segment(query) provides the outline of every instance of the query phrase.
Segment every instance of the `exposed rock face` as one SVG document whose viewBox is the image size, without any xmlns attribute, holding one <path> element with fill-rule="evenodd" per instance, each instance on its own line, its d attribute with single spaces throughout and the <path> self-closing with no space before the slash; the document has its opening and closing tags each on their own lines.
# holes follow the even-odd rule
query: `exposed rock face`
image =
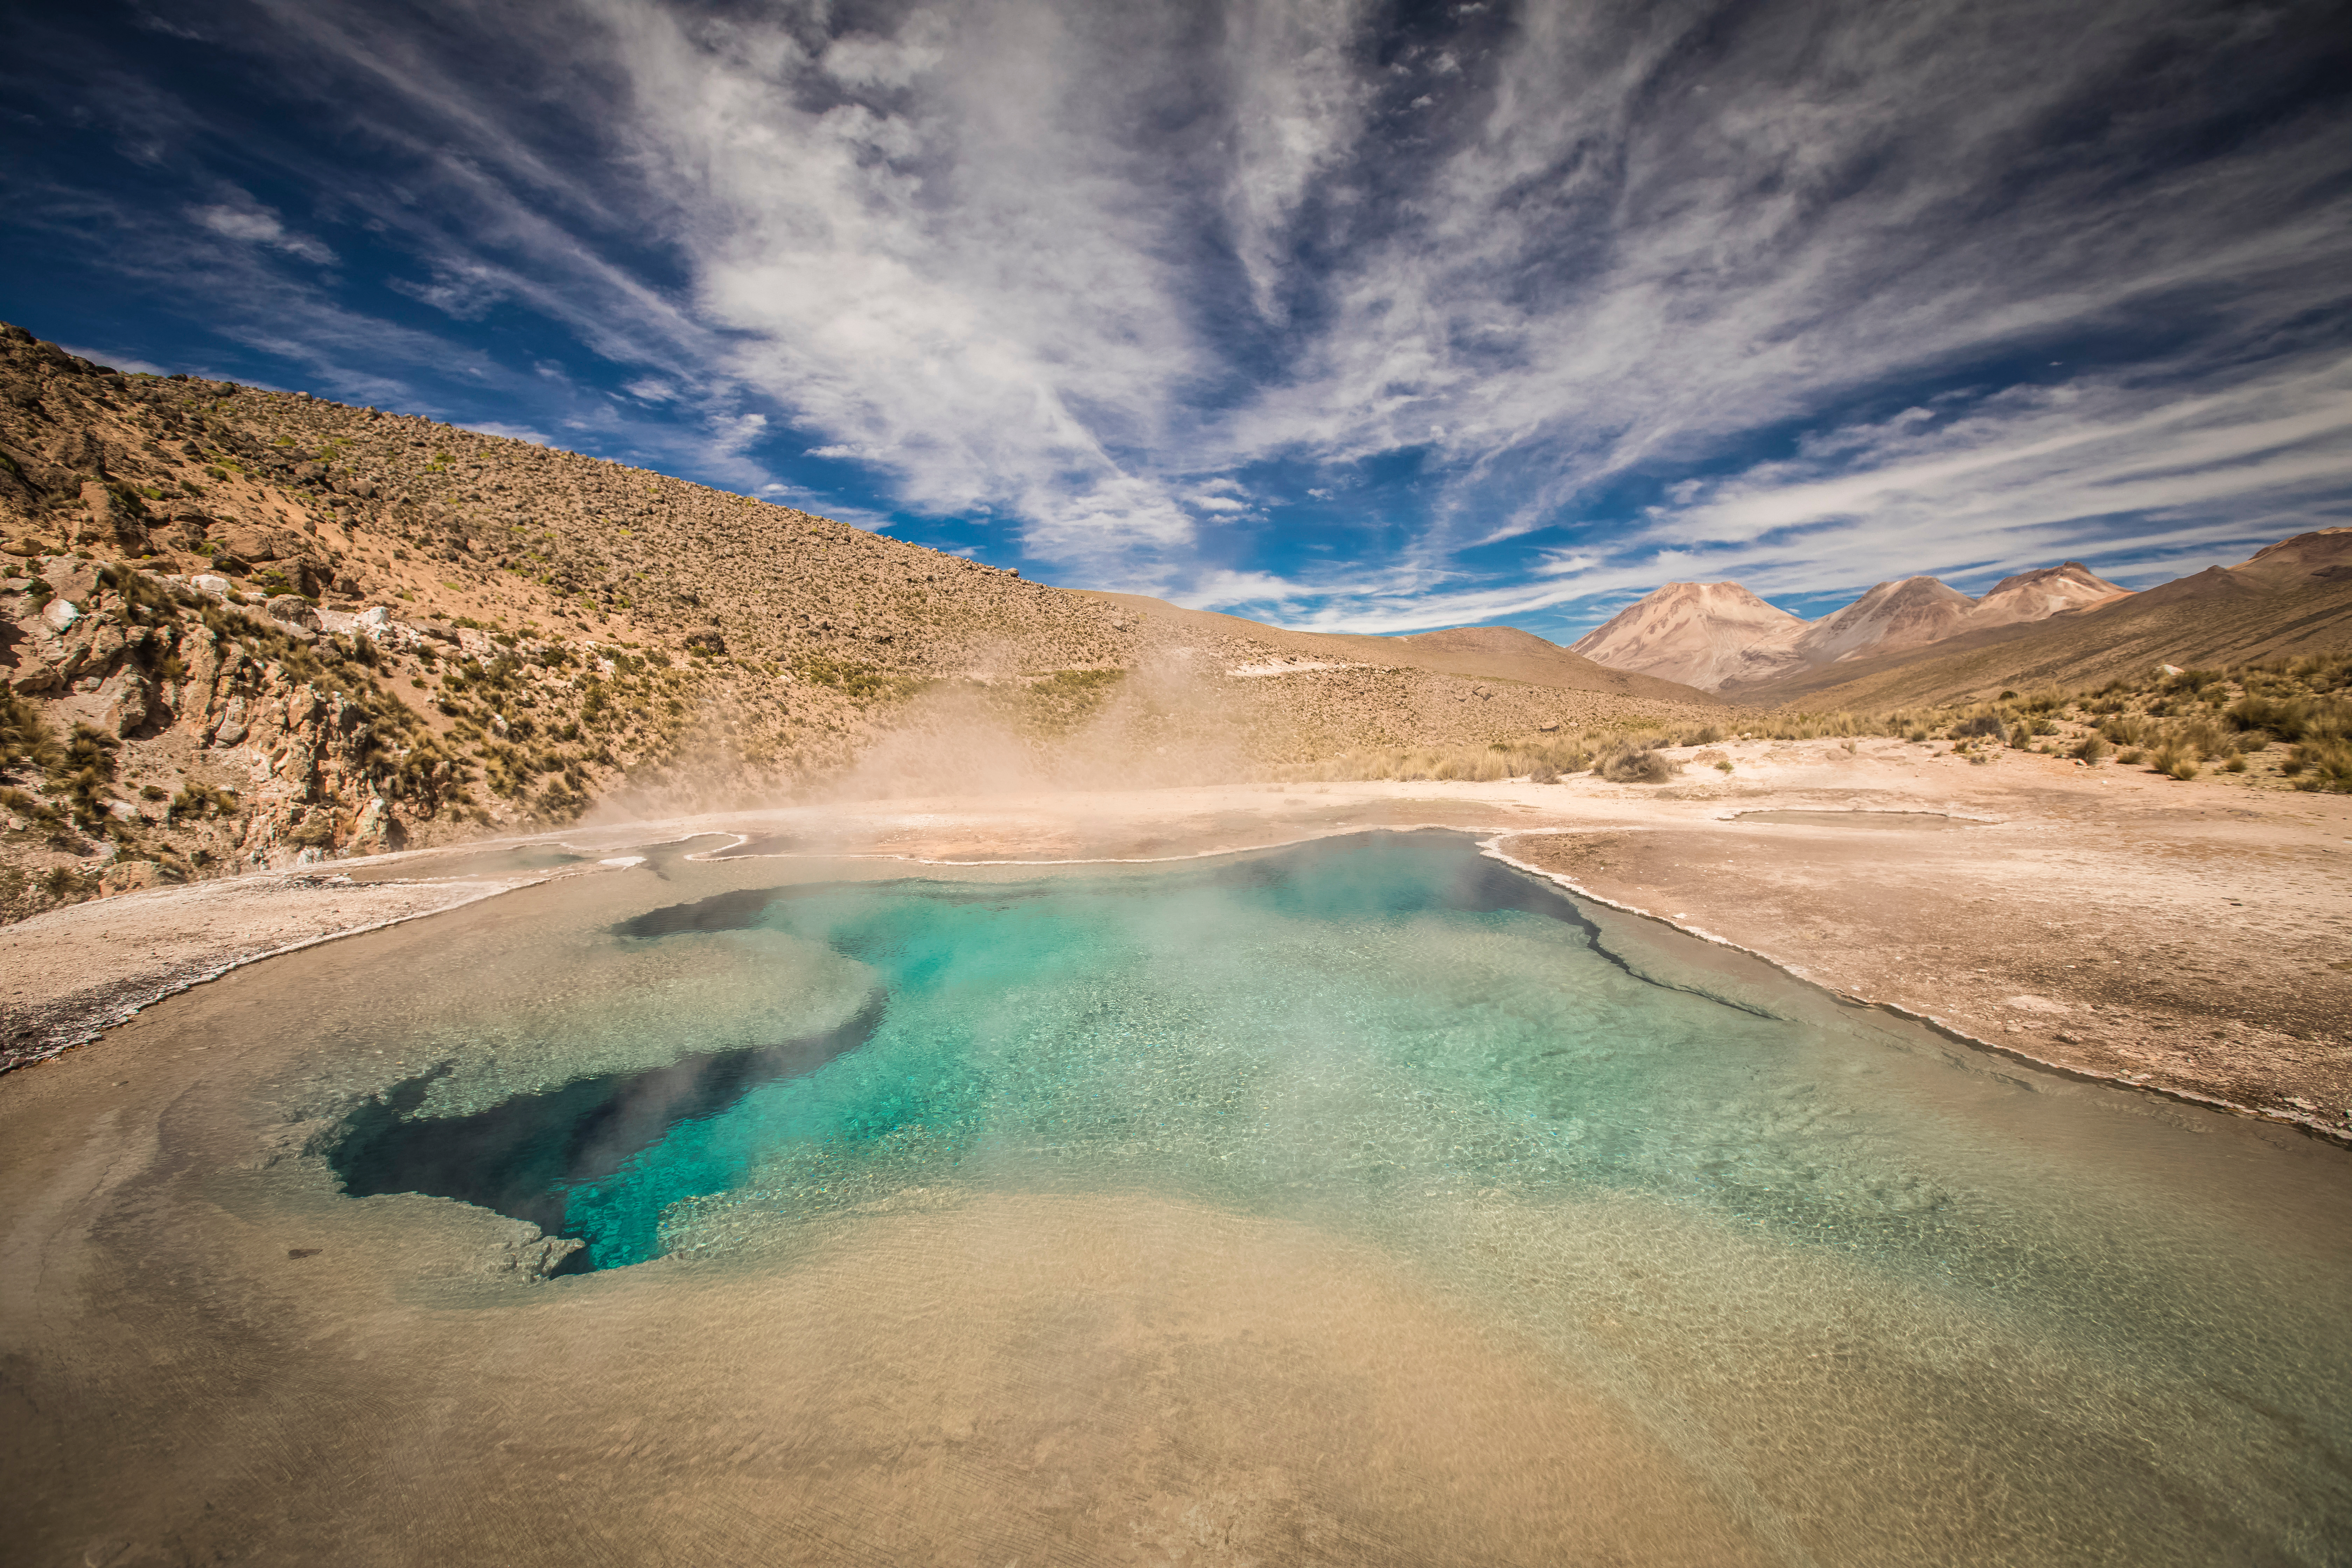
<svg viewBox="0 0 2352 1568">
<path fill-rule="evenodd" d="M 1570 646 L 1570 650 L 1607 666 L 1654 675 L 1710 691 L 1734 682 L 1766 679 L 1802 662 L 1791 647 L 1809 623 L 1766 602 L 1737 583 L 1670 583 L 1655 590 Z"/>
</svg>

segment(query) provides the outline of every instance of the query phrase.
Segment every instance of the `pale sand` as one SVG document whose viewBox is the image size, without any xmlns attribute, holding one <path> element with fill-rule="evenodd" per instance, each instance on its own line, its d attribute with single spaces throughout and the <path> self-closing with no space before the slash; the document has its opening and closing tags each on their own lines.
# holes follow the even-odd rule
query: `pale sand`
<svg viewBox="0 0 2352 1568">
<path fill-rule="evenodd" d="M 154 1002 L 257 960 L 445 911 L 545 879 L 555 873 L 474 879 L 353 883 L 339 863 L 155 889 L 78 904 L 0 929 L 0 1071 L 42 1060 L 92 1039 Z"/>
<path fill-rule="evenodd" d="M 18 1499 L 0 1562 L 514 1563 L 1691 1563 L 1963 1561 L 1993 1519 L 1937 1435 L 1945 1411 L 1990 1395 L 1960 1358 L 1941 1374 L 1822 1376 L 1864 1309 L 1929 1325 L 1946 1307 L 1932 1289 L 1897 1302 L 1836 1256 L 1774 1249 L 1631 1194 L 1570 1209 L 1467 1206 L 1458 1218 L 1465 1268 L 1528 1298 L 1525 1315 L 1501 1311 L 1345 1237 L 1159 1198 L 901 1195 L 792 1258 L 666 1263 L 530 1287 L 531 1228 L 442 1198 L 341 1196 L 300 1118 L 414 1069 L 366 1049 L 365 1019 L 387 989 L 442 985 L 544 942 L 547 921 L 584 932 L 661 901 L 667 850 L 637 866 L 491 899 L 349 943 L 321 942 L 154 1009 L 59 1059 L 0 1079 L 0 1451 Z M 2063 903 L 2082 948 L 2196 937 L 2231 973 L 2163 982 L 2180 1018 L 2260 1017 L 2265 973 L 2318 1012 L 2342 989 L 2327 932 L 2342 930 L 2347 802 L 2095 775 L 2012 759 L 1985 769 L 1921 761 L 1910 748 L 1737 747 L 1738 774 L 1691 773 L 1667 792 L 1598 785 L 1308 785 L 830 807 L 724 819 L 728 829 L 869 855 L 868 875 L 900 875 L 912 858 L 1039 862 L 1176 857 L 1389 826 L 1478 829 L 1516 858 L 1565 864 L 1598 893 L 1776 956 L 1822 983 L 1968 1023 L 1960 965 L 1999 969 L 1983 1029 L 2038 1046 L 2076 1016 L 2001 1005 L 2014 995 L 2086 1012 L 2097 986 L 2028 914 Z M 386 917 L 372 889 L 255 879 L 232 900 L 205 889 L 113 899 L 18 939 L 79 965 L 57 996 L 160 967 L 136 946 L 167 910 L 203 963 Z M 2015 1441 L 1969 1463 L 2011 1482 L 2121 1474 L 2106 1459 L 2043 1464 L 2048 1433 L 2023 1406 L 1984 1426 Z M 2024 1499 L 2043 1561 L 2089 1560 L 2112 1523 L 2080 1497 Z M 1729 810 L 1863 807 L 2000 818 L 1967 829 L 1722 822 Z M 2276 1071 L 2342 1068 L 2342 1037 L 2296 1039 L 2296 1016 L 2242 1048 Z M 840 866 L 756 858 L 703 873 L 678 899 L 843 872 Z M 634 826 L 564 836 L 593 857 L 660 835 Z M 410 889 L 440 900 L 541 879 L 499 878 Z M 1559 1344 L 1523 1338 L 1538 1318 L 1575 1331 Z M 2227 897 L 2257 912 L 2237 926 L 2209 919 Z M 251 929 L 190 911 L 267 910 Z"/>
<path fill-rule="evenodd" d="M 1958 1034 L 2072 1070 L 2239 1106 L 2343 1136 L 2352 1095 L 2352 797 L 2252 789 L 2218 777 L 2181 783 L 2137 771 L 2010 752 L 1985 768 L 1922 747 L 1876 741 L 1725 744 L 1732 774 L 1696 763 L 1673 784 L 1315 784 L 895 801 L 583 828 L 550 836 L 593 858 L 692 832 L 787 840 L 782 852 L 879 856 L 929 862 L 1039 864 L 1167 858 L 1255 847 L 1366 828 L 1441 826 L 1508 834 L 1502 853 L 1610 902 L 1753 951 L 1823 986 L 1925 1016 Z M 234 963 L 543 880 L 543 873 L 407 888 L 336 886 L 315 872 L 432 871 L 479 846 L 122 896 L 0 930 L 9 970 L 8 1034 L 55 1048 Z M 1928 819 L 1892 826 L 1731 820 L 1737 813 L 1775 810 L 1944 813 L 1981 821 L 1962 832 Z"/>
</svg>

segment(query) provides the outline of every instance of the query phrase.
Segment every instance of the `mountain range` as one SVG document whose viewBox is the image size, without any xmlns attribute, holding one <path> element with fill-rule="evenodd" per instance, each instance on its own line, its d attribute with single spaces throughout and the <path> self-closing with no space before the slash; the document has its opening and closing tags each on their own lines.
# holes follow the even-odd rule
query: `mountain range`
<svg viewBox="0 0 2352 1568">
<path fill-rule="evenodd" d="M 1880 584 L 1832 615 L 1809 622 L 1771 605 L 1736 583 L 1665 584 L 1572 645 L 1572 649 L 1604 666 L 1683 682 L 1743 706 L 1883 711 L 1896 707 L 1980 700 L 2027 684 L 2091 685 L 2164 662 L 2184 666 L 2236 663 L 2352 645 L 2352 529 L 2333 527 L 2283 539 L 2232 566 L 2212 568 L 2139 592 L 2126 591 L 2076 560 L 2009 577 L 1976 599 L 1927 575 Z"/>
<path fill-rule="evenodd" d="M 1670 583 L 1652 592 L 1572 645 L 1571 650 L 1612 668 L 1643 672 L 1715 692 L 1764 687 L 1804 671 L 1933 645 L 1968 632 L 2036 621 L 2107 605 L 2128 596 L 2130 591 L 2103 578 L 2078 561 L 2005 578 L 1979 599 L 1971 597 L 1928 575 L 1877 584 L 1852 604 L 1811 622 L 1772 605 L 1737 583 Z"/>
</svg>

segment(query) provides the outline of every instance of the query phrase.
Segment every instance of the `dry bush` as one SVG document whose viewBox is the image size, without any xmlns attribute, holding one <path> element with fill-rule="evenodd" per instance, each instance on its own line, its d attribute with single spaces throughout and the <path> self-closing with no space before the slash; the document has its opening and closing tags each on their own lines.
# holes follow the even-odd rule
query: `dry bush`
<svg viewBox="0 0 2352 1568">
<path fill-rule="evenodd" d="M 2295 778 L 2295 789 L 2330 793 L 2352 793 L 2352 744 L 2342 741 L 2314 741 L 2298 744 L 2282 771 Z"/>
<path fill-rule="evenodd" d="M 1680 771 L 1678 766 L 1653 747 L 1636 745 L 1612 752 L 1598 763 L 1596 771 L 1601 777 L 1612 783 L 1653 784 L 1664 783 Z"/>
</svg>

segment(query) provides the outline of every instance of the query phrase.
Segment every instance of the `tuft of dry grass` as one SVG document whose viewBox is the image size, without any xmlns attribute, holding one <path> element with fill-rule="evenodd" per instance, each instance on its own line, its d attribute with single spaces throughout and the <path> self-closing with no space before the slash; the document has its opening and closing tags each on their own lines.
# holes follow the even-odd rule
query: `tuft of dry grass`
<svg viewBox="0 0 2352 1568">
<path fill-rule="evenodd" d="M 1612 752 L 1601 759 L 1595 770 L 1599 776 L 1612 783 L 1653 784 L 1665 783 L 1680 771 L 1677 765 L 1654 747 L 1638 743 Z"/>
</svg>

